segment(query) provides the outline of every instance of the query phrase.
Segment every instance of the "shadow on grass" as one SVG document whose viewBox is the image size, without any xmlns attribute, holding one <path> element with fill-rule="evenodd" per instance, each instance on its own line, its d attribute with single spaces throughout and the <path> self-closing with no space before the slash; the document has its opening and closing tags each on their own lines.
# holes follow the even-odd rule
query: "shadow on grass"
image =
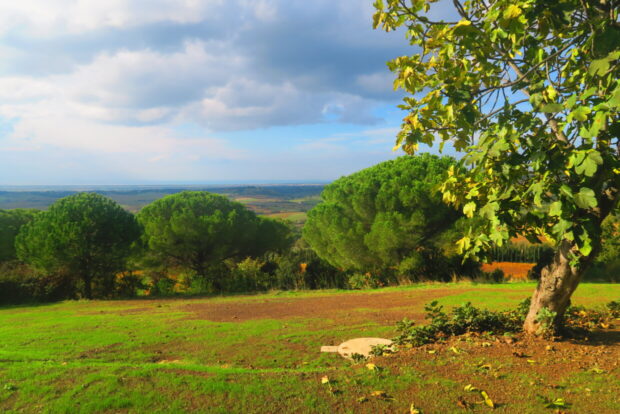
<svg viewBox="0 0 620 414">
<path fill-rule="evenodd" d="M 608 330 L 602 331 L 595 331 L 590 334 L 589 340 L 585 341 L 577 341 L 581 345 L 600 346 L 603 345 L 613 345 L 620 344 L 620 331 L 616 330 Z"/>
</svg>

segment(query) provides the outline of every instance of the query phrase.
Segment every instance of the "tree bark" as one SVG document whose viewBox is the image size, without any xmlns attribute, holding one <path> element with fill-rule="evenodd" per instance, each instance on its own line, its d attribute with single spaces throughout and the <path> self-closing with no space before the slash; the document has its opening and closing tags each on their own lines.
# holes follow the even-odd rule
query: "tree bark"
<svg viewBox="0 0 620 414">
<path fill-rule="evenodd" d="M 585 270 L 590 262 L 590 258 L 582 259 L 575 265 L 571 265 L 571 252 L 577 248 L 573 244 L 567 241 L 563 241 L 556 252 L 553 261 L 541 271 L 541 277 L 537 287 L 532 297 L 530 309 L 524 324 L 524 331 L 529 334 L 540 334 L 541 323 L 537 319 L 538 314 L 544 307 L 556 313 L 555 326 L 559 328 L 563 320 L 563 316 L 566 310 L 570 305 L 570 298 L 577 287 Z"/>
<path fill-rule="evenodd" d="M 84 297 L 87 299 L 92 299 L 92 279 L 90 275 L 84 275 L 83 274 L 82 279 L 84 283 Z"/>
</svg>

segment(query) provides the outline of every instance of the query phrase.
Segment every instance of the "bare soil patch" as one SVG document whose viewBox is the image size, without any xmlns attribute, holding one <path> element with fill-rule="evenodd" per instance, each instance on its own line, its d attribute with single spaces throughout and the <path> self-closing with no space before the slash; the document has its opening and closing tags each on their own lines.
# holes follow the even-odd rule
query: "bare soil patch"
<svg viewBox="0 0 620 414">
<path fill-rule="evenodd" d="M 593 412 L 606 413 L 617 412 L 600 408 L 600 398 L 615 400 L 620 392 L 620 344 L 617 340 L 620 330 L 596 331 L 588 341 L 565 341 L 552 342 L 519 334 L 513 338 L 491 338 L 478 335 L 467 335 L 449 339 L 444 343 L 403 350 L 391 356 L 376 358 L 373 362 L 388 369 L 397 377 L 404 370 L 413 368 L 424 377 L 438 377 L 456 382 L 463 391 L 454 396 L 453 406 L 455 411 L 466 408 L 473 408 L 480 404 L 479 393 L 467 392 L 464 388 L 468 383 L 480 390 L 486 390 L 495 403 L 500 407 L 508 408 L 526 400 L 536 406 L 536 398 L 562 395 L 571 405 L 573 409 L 559 410 L 565 413 L 578 413 Z M 574 378 L 583 374 L 594 380 L 601 378 L 608 385 L 606 390 L 597 392 L 594 385 L 590 388 Z M 403 393 L 414 402 L 421 389 L 417 383 Z M 424 408 L 425 402 L 418 399 L 419 407 Z M 545 411 L 541 405 L 541 412 Z"/>
<path fill-rule="evenodd" d="M 275 298 L 249 302 L 211 303 L 206 302 L 189 304 L 179 307 L 183 311 L 191 313 L 188 319 L 200 319 L 221 322 L 239 322 L 257 319 L 287 319 L 296 317 L 305 318 L 345 318 L 350 322 L 359 320 L 381 322 L 379 323 L 391 322 L 407 317 L 411 319 L 420 320 L 424 319 L 423 308 L 430 298 L 435 299 L 455 294 L 454 289 L 438 289 L 431 289 L 378 293 L 352 293 L 344 295 L 338 295 L 285 299 Z M 471 291 L 466 289 L 457 291 L 459 294 Z"/>
</svg>

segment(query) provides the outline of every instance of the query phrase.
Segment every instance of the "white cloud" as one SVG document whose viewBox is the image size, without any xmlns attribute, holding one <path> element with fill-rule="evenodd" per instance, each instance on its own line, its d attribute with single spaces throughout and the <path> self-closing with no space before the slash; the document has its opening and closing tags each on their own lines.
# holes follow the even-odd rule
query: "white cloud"
<svg viewBox="0 0 620 414">
<path fill-rule="evenodd" d="M 0 131 L 0 151 L 14 153 L 37 152 L 43 157 L 47 152 L 91 160 L 100 157 L 107 162 L 89 163 L 98 168 L 108 163 L 137 177 L 145 172 L 173 173 L 175 164 L 185 177 L 198 172 L 203 159 L 221 162 L 246 160 L 249 155 L 220 137 L 220 131 L 245 131 L 248 136 L 257 129 L 291 125 L 325 124 L 372 124 L 381 121 L 373 112 L 378 103 L 392 98 L 383 92 L 391 83 L 391 74 L 384 67 L 385 55 L 394 49 L 384 34 L 370 31 L 371 4 L 365 0 L 331 1 L 239 0 L 0 0 L 0 109 L 0 118 L 10 119 L 14 129 L 8 133 Z M 180 124 L 194 124 L 205 129 L 189 138 L 176 132 Z M 339 143 L 318 140 L 312 150 L 320 152 Z"/>
<path fill-rule="evenodd" d="M 0 33 L 18 29 L 25 30 L 34 35 L 43 36 L 54 33 L 63 32 L 77 34 L 108 27 L 125 27 L 164 21 L 170 21 L 180 23 L 196 23 L 206 18 L 217 16 L 220 9 L 225 4 L 225 0 L 20 0 L 16 1 L 8 0 L 0 3 Z"/>
</svg>

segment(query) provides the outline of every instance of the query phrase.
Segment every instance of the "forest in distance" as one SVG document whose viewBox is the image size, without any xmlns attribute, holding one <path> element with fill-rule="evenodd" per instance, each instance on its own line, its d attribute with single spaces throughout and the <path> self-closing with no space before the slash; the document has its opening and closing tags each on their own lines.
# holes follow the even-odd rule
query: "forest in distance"
<svg viewBox="0 0 620 414">
<path fill-rule="evenodd" d="M 134 186 L 130 185 L 116 186 L 39 186 L 35 187 L 25 186 L 0 187 L 0 209 L 30 208 L 45 209 L 55 201 L 80 191 L 92 191 L 111 198 L 129 211 L 136 212 L 142 207 L 155 200 L 165 196 L 187 190 L 204 191 L 225 195 L 232 199 L 247 205 L 252 210 L 261 214 L 274 214 L 297 213 L 307 211 L 317 203 L 324 184 L 311 184 L 275 184 L 253 185 L 233 185 L 227 186 L 221 185 L 163 186 Z"/>
<path fill-rule="evenodd" d="M 44 209 L 28 208 L 0 209 L 0 302 L 50 301 L 74 298 L 102 298 L 210 294 L 216 293 L 333 288 L 363 289 L 407 284 L 428 280 L 439 281 L 472 280 L 498 283 L 506 280 L 502 267 L 484 268 L 480 264 L 506 261 L 531 264 L 523 278 L 538 279 L 543 266 L 551 261 L 553 250 L 549 244 L 515 240 L 499 248 L 489 250 L 481 261 L 468 258 L 458 250 L 457 242 L 465 232 L 467 218 L 462 212 L 443 203 L 437 188 L 456 164 L 456 160 L 447 156 L 421 155 L 400 157 L 340 178 L 326 186 L 229 187 L 223 195 L 211 191 L 165 190 L 172 193 L 159 198 L 162 190 L 137 190 L 126 192 L 73 192 L 56 200 Z M 616 277 L 618 240 L 616 216 L 606 221 L 603 249 L 598 265 L 586 276 L 588 280 L 611 280 Z M 133 200 L 132 209 L 118 199 L 120 194 Z M 40 193 L 52 198 L 63 193 Z"/>
</svg>

